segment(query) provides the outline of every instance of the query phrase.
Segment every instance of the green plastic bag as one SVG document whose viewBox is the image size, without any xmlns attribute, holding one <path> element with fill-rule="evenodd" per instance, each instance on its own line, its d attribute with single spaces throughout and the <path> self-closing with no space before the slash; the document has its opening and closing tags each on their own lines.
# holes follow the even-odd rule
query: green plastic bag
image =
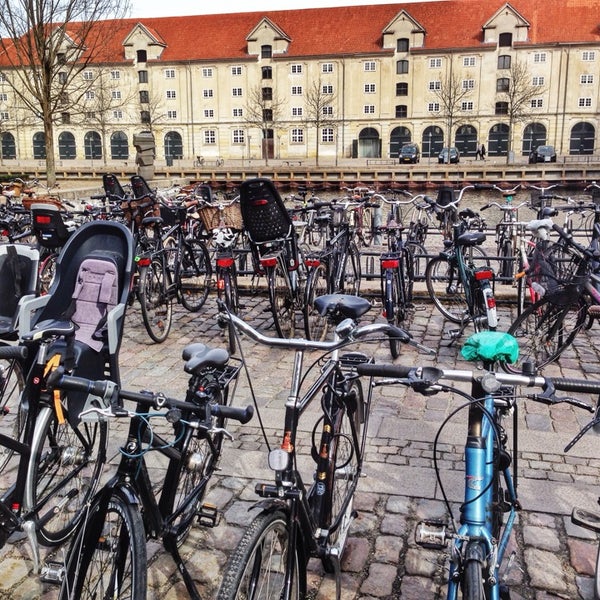
<svg viewBox="0 0 600 600">
<path fill-rule="evenodd" d="M 468 338 L 461 350 L 461 354 L 467 361 L 485 361 L 513 363 L 517 360 L 519 353 L 518 341 L 510 334 L 502 332 L 496 332 L 486 331 L 474 334 Z"/>
</svg>

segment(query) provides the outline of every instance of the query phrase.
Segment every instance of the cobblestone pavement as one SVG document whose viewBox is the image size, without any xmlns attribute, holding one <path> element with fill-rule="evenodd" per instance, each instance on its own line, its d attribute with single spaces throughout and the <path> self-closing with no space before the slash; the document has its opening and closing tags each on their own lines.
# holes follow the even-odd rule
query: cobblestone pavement
<svg viewBox="0 0 600 600">
<path fill-rule="evenodd" d="M 440 552 L 421 549 L 414 542 L 414 526 L 419 519 L 444 515 L 442 496 L 433 466 L 432 443 L 437 430 L 461 401 L 444 394 L 422 397 L 400 388 L 376 388 L 372 408 L 364 477 L 360 482 L 356 499 L 357 517 L 352 526 L 343 563 L 343 599 L 396 599 L 419 600 L 442 597 L 446 557 Z M 517 471 L 522 506 L 509 551 L 516 553 L 510 570 L 502 575 L 512 584 L 512 599 L 593 598 L 591 577 L 596 555 L 596 537 L 570 524 L 568 515 L 575 504 L 594 508 L 599 492 L 600 463 L 595 435 L 586 435 L 567 456 L 562 450 L 589 415 L 563 405 L 550 408 L 525 401 L 519 411 L 520 434 Z M 214 598 L 228 554 L 235 547 L 253 514 L 255 482 L 271 479 L 266 465 L 266 447 L 256 418 L 246 426 L 231 427 L 236 440 L 226 445 L 219 473 L 215 476 L 207 499 L 219 506 L 220 524 L 212 529 L 194 527 L 182 551 L 205 599 Z M 121 354 L 122 376 L 125 386 L 161 390 L 171 395 L 183 395 L 187 382 L 180 357 L 185 344 L 195 341 L 224 344 L 214 318 L 215 303 L 212 297 L 202 312 L 194 316 L 177 307 L 171 335 L 162 346 L 150 343 L 135 307 L 129 311 Z M 277 440 L 291 368 L 291 354 L 244 341 L 244 350 L 269 440 Z M 49 600 L 57 597 L 57 589 L 32 576 L 28 546 L 19 540 L 0 549 L 2 564 L 0 598 Z M 418 340 L 439 350 L 435 360 L 407 348 L 397 362 L 412 364 L 440 363 L 465 368 L 456 345 L 449 346 L 442 334 L 447 325 L 432 306 L 418 301 L 408 327 Z M 462 410 L 444 426 L 438 459 L 443 487 L 455 508 L 462 492 L 461 460 L 467 416 Z M 171 600 L 188 597 L 175 566 L 157 542 L 150 542 L 149 598 Z M 578 376 L 584 374 L 600 376 L 600 367 L 594 329 L 581 337 L 548 373 Z M 327 600 L 335 597 L 335 583 L 314 560 L 310 563 L 309 598 Z M 244 295 L 245 317 L 255 326 L 269 329 L 268 305 L 262 297 Z M 385 363 L 391 361 L 385 341 L 360 347 Z M 249 402 L 247 381 L 242 380 L 234 404 L 244 405 Z M 116 445 L 120 440 L 118 427 L 111 427 L 111 442 Z M 510 318 L 503 308 L 501 326 L 508 326 Z M 313 423 L 304 421 L 307 444 Z M 377 320 L 379 310 L 370 311 Z"/>
</svg>

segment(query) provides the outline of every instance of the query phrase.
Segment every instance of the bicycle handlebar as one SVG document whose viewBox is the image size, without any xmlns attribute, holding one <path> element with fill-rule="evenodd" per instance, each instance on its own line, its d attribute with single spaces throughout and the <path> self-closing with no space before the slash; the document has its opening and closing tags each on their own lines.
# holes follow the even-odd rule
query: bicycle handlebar
<svg viewBox="0 0 600 600">
<path fill-rule="evenodd" d="M 8 360 L 13 359 L 26 359 L 28 354 L 28 348 L 25 346 L 0 346 L 0 359 L 4 359 Z"/>
</svg>

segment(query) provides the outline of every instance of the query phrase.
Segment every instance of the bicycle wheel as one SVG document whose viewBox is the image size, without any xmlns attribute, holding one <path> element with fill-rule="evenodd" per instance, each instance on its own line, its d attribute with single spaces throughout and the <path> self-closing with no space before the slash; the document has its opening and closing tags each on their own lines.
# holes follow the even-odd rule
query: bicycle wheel
<svg viewBox="0 0 600 600">
<path fill-rule="evenodd" d="M 404 297 L 400 272 L 399 269 L 386 269 L 384 276 L 384 302 L 385 316 L 389 324 L 396 326 L 403 321 L 404 313 Z M 399 354 L 400 341 L 396 338 L 389 336 L 390 351 L 393 358 L 397 358 Z"/>
<path fill-rule="evenodd" d="M 341 274 L 340 287 L 339 292 L 354 295 L 358 295 L 360 290 L 361 277 L 362 273 L 360 258 L 360 253 L 355 243 L 351 242 L 348 246 L 346 254 L 343 258 Z"/>
<path fill-rule="evenodd" d="M 461 324 L 469 320 L 469 312 L 463 286 L 459 279 L 458 268 L 444 257 L 438 256 L 428 262 L 425 272 L 426 287 L 430 298 L 436 307 L 444 317 L 452 322 Z"/>
<path fill-rule="evenodd" d="M 239 294 L 236 281 L 236 269 L 235 262 L 232 257 L 231 262 L 227 261 L 227 267 L 221 267 L 218 262 L 222 259 L 217 259 L 217 291 L 219 299 L 223 300 L 230 313 L 237 314 L 239 311 Z M 230 354 L 234 354 L 236 350 L 236 331 L 233 324 L 227 323 L 228 349 Z"/>
<path fill-rule="evenodd" d="M 170 516 L 169 525 L 175 536 L 176 545 L 180 546 L 185 540 L 193 524 L 193 521 L 201 506 L 209 479 L 216 468 L 221 454 L 225 421 L 224 417 L 214 417 L 213 422 L 215 432 L 201 431 L 186 427 L 182 436 L 181 430 L 175 432 L 178 442 L 175 447 L 181 454 L 180 458 L 169 462 L 165 479 L 163 495 L 160 502 L 161 514 Z M 194 384 L 197 388 L 206 390 L 211 396 L 210 404 L 224 404 L 223 392 L 218 382 L 218 375 L 211 368 L 203 375 L 194 379 Z M 183 420 L 189 419 L 193 415 L 184 415 Z"/>
<path fill-rule="evenodd" d="M 54 280 L 56 272 L 56 264 L 58 257 L 58 253 L 51 253 L 42 262 L 39 267 L 38 288 L 38 294 L 43 295 L 47 294 L 51 285 Z"/>
<path fill-rule="evenodd" d="M 326 339 L 328 331 L 328 321 L 326 317 L 320 315 L 314 306 L 314 302 L 317 297 L 327 294 L 328 289 L 327 274 L 327 270 L 325 264 L 321 264 L 312 268 L 309 273 L 306 285 L 304 303 L 304 320 L 305 332 L 307 339 L 311 340 L 322 341 Z"/>
<path fill-rule="evenodd" d="M 60 404 L 63 418 L 59 418 L 56 410 L 48 407 L 42 408 L 37 418 L 31 449 L 32 453 L 27 473 L 24 502 L 27 510 L 32 510 L 41 524 L 37 532 L 40 543 L 50 546 L 61 544 L 73 531 L 86 504 L 96 489 L 105 460 L 108 441 L 108 426 L 104 420 L 79 421 L 76 415 L 70 415 L 68 411 L 68 396 L 62 396 Z"/>
<path fill-rule="evenodd" d="M 371 207 L 363 207 L 362 209 L 361 216 L 360 239 L 363 245 L 367 247 L 370 246 L 373 240 L 373 213 Z"/>
<path fill-rule="evenodd" d="M 502 283 L 512 285 L 514 273 L 514 260 L 513 248 L 511 240 L 507 239 L 502 244 L 500 251 L 501 264 L 500 275 L 502 279 Z"/>
<path fill-rule="evenodd" d="M 288 553 L 293 551 L 295 556 L 291 598 L 297 600 L 304 599 L 306 591 L 306 563 L 298 543 L 297 548 L 290 548 L 288 527 L 286 515 L 279 511 L 263 511 L 251 523 L 231 556 L 224 570 L 225 574 L 217 596 L 217 600 L 240 600 L 244 599 L 261 600 L 271 600 L 280 597 L 283 587 Z"/>
<path fill-rule="evenodd" d="M 477 560 L 467 560 L 465 566 L 463 574 L 463 579 L 461 583 L 462 593 L 462 600 L 485 600 L 486 596 L 484 588 L 484 583 L 482 571 L 482 564 Z"/>
<path fill-rule="evenodd" d="M 181 302 L 185 309 L 191 312 L 198 312 L 204 304 L 210 292 L 212 269 L 209 252 L 204 243 L 196 240 L 184 240 L 182 250 L 181 263 L 177 272 L 178 276 L 177 287 L 179 291 Z"/>
<path fill-rule="evenodd" d="M 13 439 L 20 441 L 25 424 L 26 414 L 21 405 L 21 394 L 24 388 L 24 380 L 23 367 L 20 361 L 16 359 L 0 359 L 0 432 Z M 0 445 L 0 473 L 4 470 L 14 453 L 10 448 Z"/>
<path fill-rule="evenodd" d="M 349 391 L 344 394 L 344 404 L 333 408 L 333 433 L 330 445 L 330 454 L 327 478 L 327 496 L 325 512 L 329 532 L 328 549 L 336 548 L 335 554 L 341 559 L 345 544 L 348 529 L 353 519 L 353 498 L 361 468 L 361 445 L 365 415 L 364 399 L 362 386 L 359 380 L 354 380 Z M 324 569 L 330 573 L 335 571 L 332 559 L 327 555 L 322 558 Z"/>
<path fill-rule="evenodd" d="M 84 523 L 71 543 L 65 563 L 65 573 L 59 593 L 59 600 L 96 600 L 100 598 L 109 598 L 117 600 L 145 600 L 147 589 L 147 553 L 145 532 L 141 514 L 117 492 L 113 492 L 105 513 L 97 502 L 92 505 Z"/>
<path fill-rule="evenodd" d="M 140 281 L 139 297 L 143 322 L 146 329 L 151 339 L 157 343 L 165 341 L 169 334 L 172 321 L 172 299 L 167 293 L 167 277 L 161 260 L 155 257 L 147 268 L 143 281 Z"/>
<path fill-rule="evenodd" d="M 294 337 L 295 327 L 295 310 L 293 293 L 291 288 L 289 279 L 280 260 L 278 260 L 275 266 L 270 270 L 268 283 L 270 304 L 274 323 L 278 336 L 282 338 L 290 338 Z"/>
<path fill-rule="evenodd" d="M 408 242 L 403 245 L 409 252 L 412 264 L 413 283 L 415 277 L 424 277 L 426 265 L 427 265 L 427 251 L 424 246 L 419 243 L 413 242 Z"/>
<path fill-rule="evenodd" d="M 513 323 L 507 332 L 514 336 L 519 341 L 519 357 L 516 363 L 503 365 L 507 371 L 520 374 L 524 362 L 532 362 L 535 368 L 540 369 L 558 358 L 563 351 L 572 343 L 576 335 L 586 322 L 587 312 L 587 303 L 583 297 L 574 297 L 570 301 L 560 302 L 560 295 L 553 294 L 545 297 L 540 301 L 528 307 Z"/>
</svg>

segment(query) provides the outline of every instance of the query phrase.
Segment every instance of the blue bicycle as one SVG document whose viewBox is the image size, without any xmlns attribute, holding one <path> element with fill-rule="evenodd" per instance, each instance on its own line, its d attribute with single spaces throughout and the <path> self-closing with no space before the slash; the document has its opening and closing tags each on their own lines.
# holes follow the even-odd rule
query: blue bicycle
<svg viewBox="0 0 600 600">
<path fill-rule="evenodd" d="M 538 387 L 542 393 L 528 394 L 527 398 L 549 405 L 564 402 L 592 411 L 591 405 L 572 397 L 558 397 L 556 390 L 596 394 L 600 391 L 600 381 L 578 380 L 496 372 L 495 365 L 499 362 L 516 360 L 519 345 L 512 336 L 499 332 L 479 332 L 467 340 L 462 350 L 463 358 L 484 364 L 482 370 L 452 370 L 435 367 L 411 367 L 399 365 L 362 364 L 357 367 L 358 374 L 387 378 L 372 382 L 373 385 L 402 384 L 421 394 L 451 393 L 463 397 L 466 401 L 452 413 L 440 428 L 434 442 L 434 459 L 437 478 L 451 522 L 435 519 L 424 520 L 418 524 L 415 537 L 417 543 L 422 547 L 447 551 L 450 544 L 450 560 L 446 599 L 451 600 L 505 600 L 510 597 L 508 588 L 499 576 L 517 513 L 521 507 L 518 497 L 516 475 L 517 413 L 518 387 Z M 465 484 L 464 499 L 460 507 L 459 525 L 453 518 L 450 503 L 443 489 L 437 457 L 440 432 L 449 419 L 463 409 L 468 411 L 468 429 L 464 457 Z M 503 423 L 510 415 L 514 432 L 512 450 Z M 451 384 L 468 381 L 472 386 L 469 394 Z M 510 468 L 514 461 L 514 476 Z"/>
</svg>

